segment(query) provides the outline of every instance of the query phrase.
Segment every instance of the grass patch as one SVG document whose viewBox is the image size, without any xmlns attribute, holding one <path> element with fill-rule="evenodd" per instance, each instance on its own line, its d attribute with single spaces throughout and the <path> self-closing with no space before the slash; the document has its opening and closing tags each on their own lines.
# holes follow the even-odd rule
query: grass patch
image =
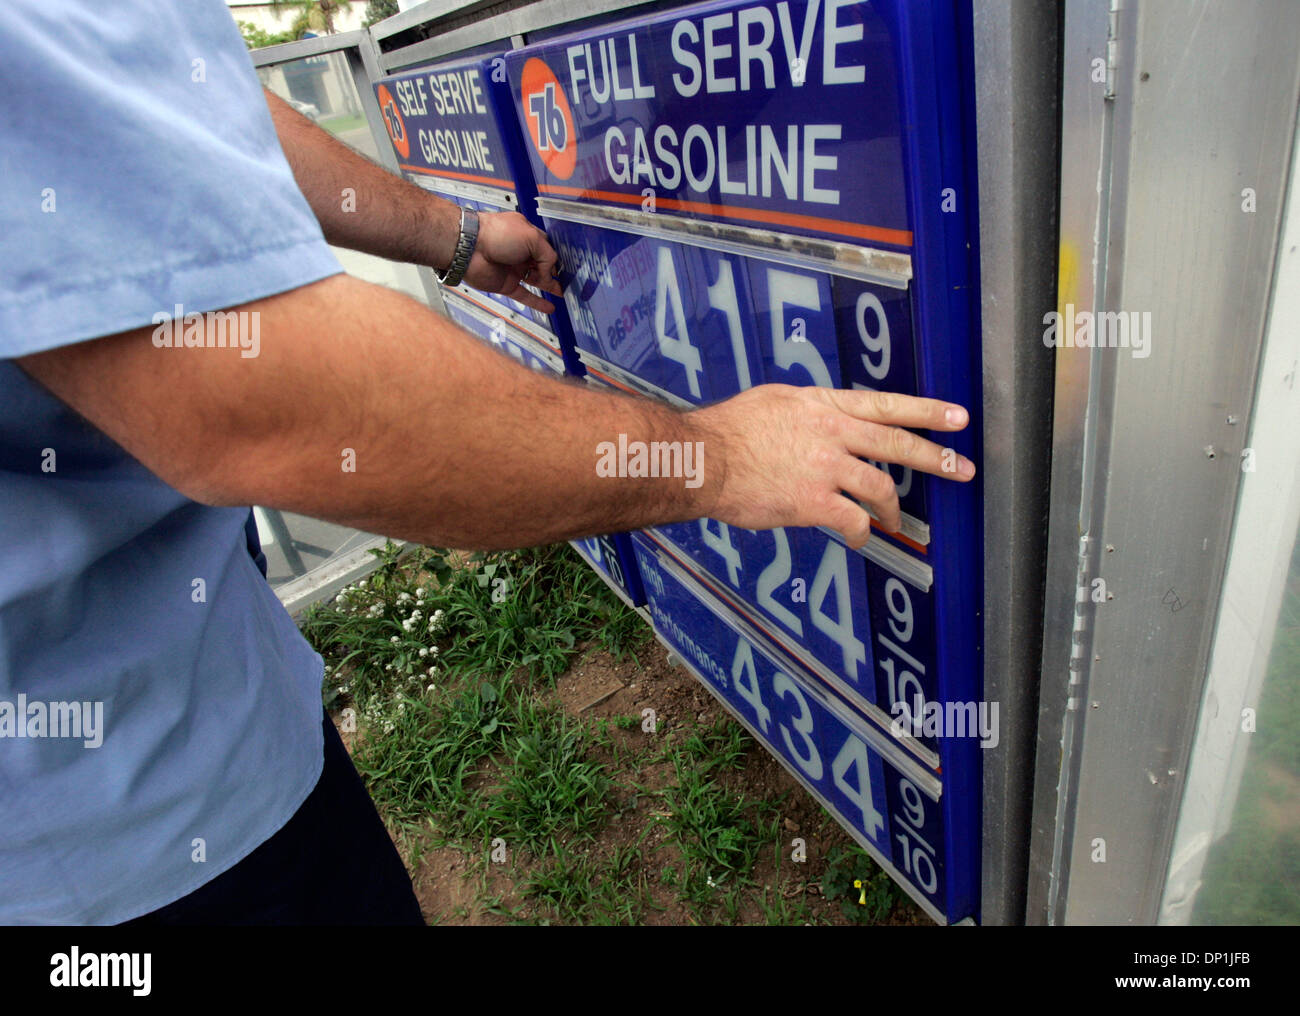
<svg viewBox="0 0 1300 1016">
<path fill-rule="evenodd" d="M 513 721 L 502 703 L 502 680 L 497 684 L 485 681 L 441 693 L 432 703 L 404 697 L 394 714 L 395 723 L 382 736 L 365 739 L 354 754 L 354 762 L 369 785 L 375 802 L 396 818 L 408 821 L 424 816 L 431 807 L 460 812 L 471 806 L 466 781 L 482 761 L 502 747 Z"/>
<path fill-rule="evenodd" d="M 587 727 L 557 710 L 540 707 L 535 699 L 520 699 L 515 715 L 515 732 L 505 743 L 506 760 L 501 783 L 486 810 L 486 820 L 494 836 L 498 836 L 537 855 L 560 855 L 562 839 L 591 839 L 605 819 L 610 781 L 603 764 L 591 761 L 587 754 L 594 740 Z"/>
<path fill-rule="evenodd" d="M 528 877 L 522 884 L 522 894 L 540 903 L 545 911 L 560 922 L 589 925 L 635 925 L 641 923 L 647 910 L 651 905 L 647 880 L 640 866 L 638 853 L 634 847 L 621 847 L 604 860 L 594 860 L 585 855 L 563 851 Z"/>
<path fill-rule="evenodd" d="M 679 893 L 701 923 L 734 923 L 738 918 L 744 891 L 754 885 L 750 875 L 764 846 L 777 840 L 776 817 L 777 803 L 750 798 L 740 791 L 729 789 L 722 777 L 727 770 L 741 770 L 753 741 L 740 726 L 723 717 L 710 726 L 693 729 L 680 742 L 669 734 L 661 758 L 672 763 L 675 780 L 659 794 L 665 809 L 657 817 L 680 850 L 682 864 L 665 867 L 662 881 Z"/>
<path fill-rule="evenodd" d="M 353 759 L 413 869 L 423 858 L 451 896 L 438 921 L 495 919 L 539 924 L 739 923 L 828 924 L 826 908 L 802 864 L 781 879 L 784 845 L 779 833 L 779 800 L 758 800 L 745 785 L 744 770 L 762 753 L 742 727 L 728 719 L 646 730 L 634 699 L 624 699 L 625 713 L 573 716 L 561 709 L 556 682 L 586 651 L 608 653 L 599 666 L 636 661 L 652 636 L 642 617 L 624 605 L 568 544 L 512 553 L 466 555 L 424 547 L 403 553 L 391 544 L 378 552 L 375 572 L 303 616 L 301 629 L 326 661 L 325 702 L 351 732 Z"/>
</svg>

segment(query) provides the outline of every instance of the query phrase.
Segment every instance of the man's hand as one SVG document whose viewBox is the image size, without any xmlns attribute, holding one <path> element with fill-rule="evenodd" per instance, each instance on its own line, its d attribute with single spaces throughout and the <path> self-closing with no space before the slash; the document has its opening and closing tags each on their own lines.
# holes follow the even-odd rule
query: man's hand
<svg viewBox="0 0 1300 1016">
<path fill-rule="evenodd" d="M 902 520 L 895 483 L 888 474 L 865 463 L 862 458 L 905 465 L 915 470 L 963 481 L 973 478 L 975 467 L 968 459 L 901 428 L 912 427 L 941 431 L 959 431 L 969 422 L 966 410 L 950 403 L 887 393 L 767 384 L 692 414 L 701 426 L 718 433 L 726 453 L 721 477 L 712 477 L 715 505 L 708 514 L 722 521 L 754 530 L 788 525 L 829 527 L 841 534 L 852 548 L 866 544 L 872 520 L 866 511 L 841 491 L 870 506 L 884 531 L 897 532 Z M 716 454 L 710 461 L 706 440 L 706 462 L 718 468 Z"/>
<path fill-rule="evenodd" d="M 500 293 L 546 313 L 554 311 L 554 304 L 531 292 L 521 282 L 561 297 L 563 289 L 554 277 L 558 256 L 543 233 L 517 212 L 488 213 L 484 211 L 480 216 L 480 227 L 476 248 L 465 275 L 465 280 L 469 285 L 486 292 Z"/>
</svg>

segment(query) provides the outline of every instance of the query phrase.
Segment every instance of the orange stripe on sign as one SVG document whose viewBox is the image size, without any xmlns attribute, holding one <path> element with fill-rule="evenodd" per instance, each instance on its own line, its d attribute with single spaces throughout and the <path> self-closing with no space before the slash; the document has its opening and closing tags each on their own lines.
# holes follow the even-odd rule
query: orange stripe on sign
<svg viewBox="0 0 1300 1016">
<path fill-rule="evenodd" d="M 403 163 L 399 163 L 400 168 L 415 173 L 437 177 L 444 177 L 484 184 L 514 191 L 516 186 L 512 180 L 448 171 L 436 171 Z"/>
<path fill-rule="evenodd" d="M 656 205 L 675 211 L 693 211 L 720 217 L 811 229 L 865 240 L 909 247 L 913 244 L 913 232 L 777 211 L 744 208 L 667 198 L 656 199 Z M 643 196 L 539 183 L 539 190 L 546 193 L 627 204 L 639 205 L 644 200 Z"/>
<path fill-rule="evenodd" d="M 584 367 L 586 371 L 606 383 L 630 394 L 637 395 L 641 394 L 632 388 L 605 374 L 584 363 Z"/>
<path fill-rule="evenodd" d="M 884 530 L 876 520 L 872 519 L 870 524 L 872 529 L 887 535 L 892 539 L 902 543 L 923 555 L 928 555 L 928 548 L 925 546 L 900 533 L 891 532 Z"/>
</svg>

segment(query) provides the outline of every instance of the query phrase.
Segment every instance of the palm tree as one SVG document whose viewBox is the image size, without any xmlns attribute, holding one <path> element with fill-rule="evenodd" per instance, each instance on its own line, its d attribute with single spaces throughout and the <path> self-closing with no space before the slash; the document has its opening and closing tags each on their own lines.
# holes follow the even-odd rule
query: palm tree
<svg viewBox="0 0 1300 1016">
<path fill-rule="evenodd" d="M 335 34 L 335 17 L 341 11 L 350 10 L 350 0 L 269 0 L 270 6 L 277 16 L 286 10 L 298 10 L 289 31 L 293 38 L 300 38 L 308 31 L 327 34 Z"/>
</svg>

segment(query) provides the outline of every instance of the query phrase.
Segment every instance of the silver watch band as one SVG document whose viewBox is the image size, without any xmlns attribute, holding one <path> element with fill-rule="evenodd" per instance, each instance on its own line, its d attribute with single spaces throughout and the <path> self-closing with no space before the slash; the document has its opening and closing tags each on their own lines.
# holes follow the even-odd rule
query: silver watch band
<svg viewBox="0 0 1300 1016">
<path fill-rule="evenodd" d="M 439 282 L 445 286 L 454 287 L 461 282 L 468 267 L 476 246 L 479 227 L 479 218 L 476 210 L 462 206 L 458 239 L 451 262 L 445 271 L 437 274 Z"/>
</svg>

